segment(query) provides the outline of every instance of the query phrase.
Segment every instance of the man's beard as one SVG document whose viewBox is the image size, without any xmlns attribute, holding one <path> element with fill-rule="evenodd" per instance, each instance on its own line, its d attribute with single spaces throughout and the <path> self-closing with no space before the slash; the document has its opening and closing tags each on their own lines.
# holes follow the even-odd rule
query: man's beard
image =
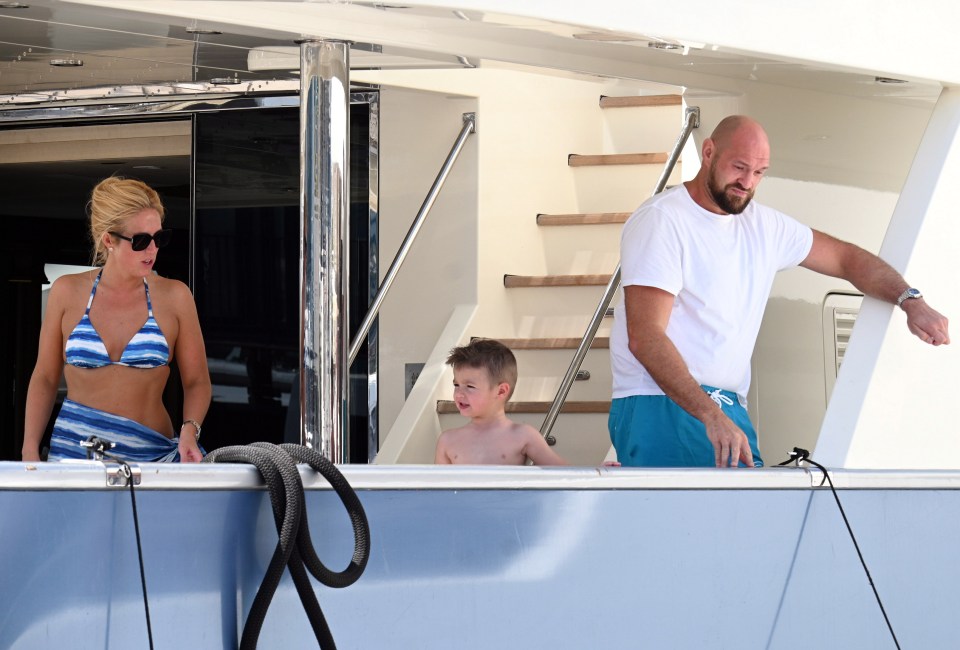
<svg viewBox="0 0 960 650">
<path fill-rule="evenodd" d="M 749 204 L 753 197 L 754 191 L 749 191 L 747 195 L 743 197 L 737 196 L 728 196 L 726 190 L 733 187 L 746 191 L 736 183 L 730 184 L 723 188 L 719 187 L 715 180 L 715 176 L 712 172 L 709 176 L 707 185 L 712 197 L 714 201 L 720 209 L 729 214 L 739 214 L 743 212 Z"/>
</svg>

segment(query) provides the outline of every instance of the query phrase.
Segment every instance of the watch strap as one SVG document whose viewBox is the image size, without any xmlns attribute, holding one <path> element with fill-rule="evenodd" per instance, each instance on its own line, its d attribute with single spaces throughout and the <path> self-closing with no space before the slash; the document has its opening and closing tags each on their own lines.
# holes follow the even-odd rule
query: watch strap
<svg viewBox="0 0 960 650">
<path fill-rule="evenodd" d="M 904 301 L 910 299 L 922 298 L 922 293 L 918 289 L 910 287 L 903 291 L 897 299 L 896 304 L 899 307 L 901 307 Z"/>
</svg>

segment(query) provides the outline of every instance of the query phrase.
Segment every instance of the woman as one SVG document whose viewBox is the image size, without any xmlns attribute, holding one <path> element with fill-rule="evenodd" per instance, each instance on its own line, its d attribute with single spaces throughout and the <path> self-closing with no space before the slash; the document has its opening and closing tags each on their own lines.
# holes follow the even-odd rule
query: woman
<svg viewBox="0 0 960 650">
<path fill-rule="evenodd" d="M 211 399 L 211 386 L 195 303 L 185 284 L 152 273 L 159 249 L 169 242 L 172 231 L 161 229 L 165 211 L 157 193 L 141 181 L 112 177 L 101 181 L 93 190 L 88 207 L 95 265 L 101 267 L 88 272 L 62 276 L 53 283 L 40 335 L 38 359 L 28 387 L 22 460 L 39 461 L 41 440 L 55 401 L 62 372 L 66 379 L 67 395 L 53 429 L 48 460 L 86 457 L 86 449 L 79 444 L 93 435 L 116 444 L 108 453 L 126 460 L 200 462 L 203 454 L 198 443 L 201 427 Z M 174 358 L 179 369 L 184 392 L 182 425 L 175 429 L 161 399 Z"/>
</svg>

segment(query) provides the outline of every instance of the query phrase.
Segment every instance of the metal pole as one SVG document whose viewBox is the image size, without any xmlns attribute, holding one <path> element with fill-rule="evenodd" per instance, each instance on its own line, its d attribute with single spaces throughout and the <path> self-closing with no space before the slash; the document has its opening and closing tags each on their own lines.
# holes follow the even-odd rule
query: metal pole
<svg viewBox="0 0 960 650">
<path fill-rule="evenodd" d="M 550 444 L 555 444 L 556 440 L 551 434 L 552 429 L 574 381 L 587 352 L 592 344 L 614 294 L 619 287 L 621 275 L 621 270 L 619 262 L 610 280 L 570 365 L 562 380 L 556 396 L 543 422 L 540 431 Z M 691 132 L 700 125 L 700 113 L 698 107 L 691 107 L 686 109 L 683 129 L 666 163 L 652 195 L 656 195 L 663 190 L 687 140 Z"/>
<path fill-rule="evenodd" d="M 346 273 L 348 267 L 349 149 L 349 45 L 336 41 L 306 41 L 301 43 L 301 105 L 300 114 L 301 162 L 301 239 L 300 260 L 301 280 L 300 399 L 302 444 L 317 450 L 334 463 L 345 463 L 350 458 L 346 435 L 348 366 L 346 360 L 348 299 Z"/>
<path fill-rule="evenodd" d="M 452 167 L 463 148 L 468 136 L 476 130 L 476 113 L 464 113 L 463 118 L 463 126 L 440 171 L 426 197 L 385 276 L 384 280 L 370 306 L 366 315 L 357 332 L 350 348 L 348 362 L 352 365 L 381 308 L 382 304 L 426 217 L 433 205 Z"/>
</svg>

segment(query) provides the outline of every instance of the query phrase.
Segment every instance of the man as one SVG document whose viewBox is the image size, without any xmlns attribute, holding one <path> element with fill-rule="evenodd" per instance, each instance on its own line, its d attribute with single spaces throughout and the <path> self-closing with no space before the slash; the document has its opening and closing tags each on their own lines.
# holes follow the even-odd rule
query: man
<svg viewBox="0 0 960 650">
<path fill-rule="evenodd" d="M 762 466 L 755 433 L 744 406 L 750 379 L 750 359 L 776 271 L 799 265 L 817 272 L 847 280 L 866 295 L 898 305 L 906 312 L 909 330 L 923 341 L 936 346 L 949 343 L 948 320 L 925 303 L 922 295 L 880 258 L 854 245 L 812 229 L 771 208 L 750 201 L 770 162 L 769 142 L 761 125 L 746 116 L 725 117 L 702 146 L 702 167 L 694 179 L 645 201 L 624 226 L 621 244 L 623 304 L 616 308 L 610 348 L 613 371 L 613 400 L 609 421 L 610 435 L 623 466 Z"/>
</svg>

